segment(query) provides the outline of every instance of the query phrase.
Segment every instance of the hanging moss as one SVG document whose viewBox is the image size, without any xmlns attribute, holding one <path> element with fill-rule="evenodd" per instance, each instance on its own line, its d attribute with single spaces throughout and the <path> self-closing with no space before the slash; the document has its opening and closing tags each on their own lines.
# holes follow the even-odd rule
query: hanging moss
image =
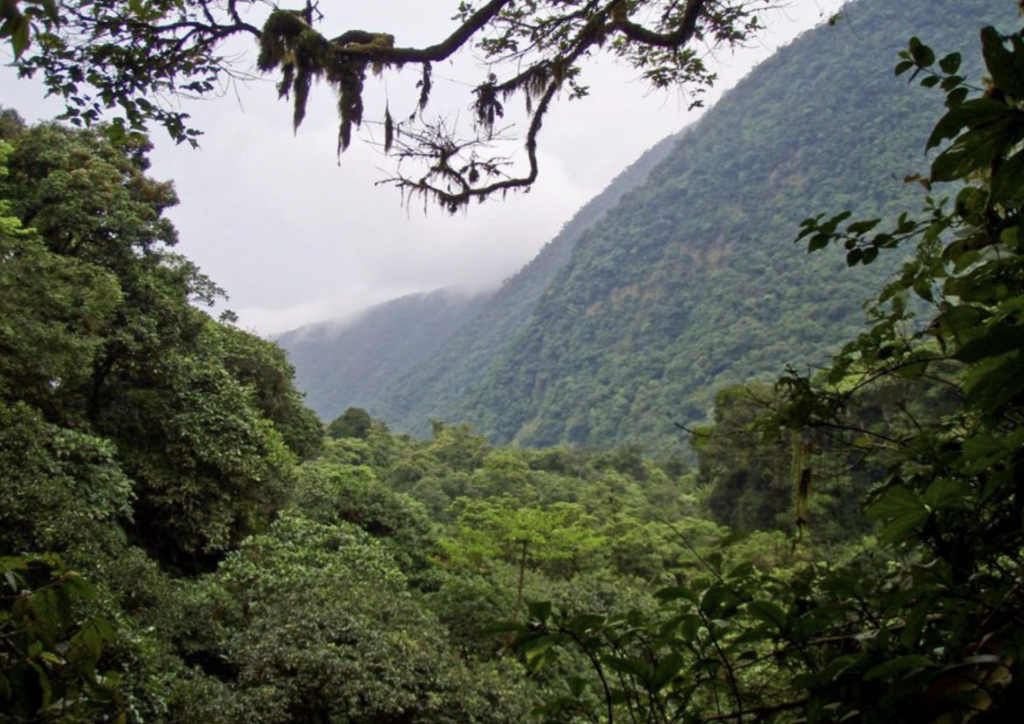
<svg viewBox="0 0 1024 724">
<path fill-rule="evenodd" d="M 277 87 L 280 97 L 293 97 L 293 125 L 297 129 L 304 119 L 310 91 L 314 79 L 324 77 L 338 95 L 337 107 L 340 121 L 338 147 L 339 153 L 347 149 L 351 142 L 352 128 L 361 126 L 364 108 L 362 96 L 367 66 L 371 64 L 376 74 L 391 64 L 383 58 L 383 52 L 394 48 L 394 38 L 391 34 L 352 30 L 329 40 L 310 26 L 301 14 L 291 11 L 276 11 L 269 16 L 262 31 L 258 66 L 264 73 L 280 69 L 281 77 Z M 421 97 L 422 105 L 429 90 L 429 67 L 424 72 L 425 81 Z"/>
<path fill-rule="evenodd" d="M 294 11 L 278 10 L 270 14 L 264 25 L 260 38 L 260 53 L 256 64 L 260 70 L 266 72 L 272 71 L 285 61 L 289 53 L 289 41 L 298 37 L 305 31 L 310 29 L 300 14 Z"/>
<path fill-rule="evenodd" d="M 338 149 L 340 153 L 347 149 L 351 141 L 352 125 L 358 126 L 362 123 L 363 107 L 362 95 L 366 62 L 362 63 L 346 63 L 343 72 L 339 74 L 337 89 L 338 93 L 338 110 L 340 118 Z"/>
</svg>

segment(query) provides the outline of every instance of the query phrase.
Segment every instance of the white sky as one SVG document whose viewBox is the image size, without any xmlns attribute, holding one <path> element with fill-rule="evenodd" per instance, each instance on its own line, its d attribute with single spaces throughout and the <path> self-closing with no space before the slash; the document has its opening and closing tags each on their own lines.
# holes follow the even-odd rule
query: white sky
<svg viewBox="0 0 1024 724">
<path fill-rule="evenodd" d="M 335 154 L 337 126 L 333 94 L 325 85 L 313 89 L 307 118 L 296 136 L 291 131 L 291 105 L 277 100 L 272 77 L 237 86 L 217 100 L 190 103 L 186 108 L 204 134 L 199 151 L 171 143 L 161 129 L 155 129 L 151 176 L 174 180 L 181 202 L 171 213 L 181 239 L 178 250 L 193 260 L 226 291 L 243 327 L 271 335 L 314 321 L 350 317 L 362 308 L 405 294 L 444 287 L 491 288 L 526 264 L 575 212 L 651 145 L 696 119 L 682 92 L 652 93 L 634 79 L 637 73 L 607 60 L 586 70 L 583 82 L 592 88 L 588 99 L 553 105 L 539 140 L 540 178 L 530 193 L 511 195 L 503 201 L 471 206 L 467 213 L 453 216 L 415 202 L 406 210 L 395 188 L 375 185 L 391 162 L 358 138 L 338 162 Z M 345 3 L 347 26 L 391 32 L 400 45 L 431 44 L 449 34 L 456 0 L 363 0 Z M 711 62 L 721 80 L 707 97 L 708 103 L 778 46 L 827 17 L 841 4 L 840 0 L 789 0 L 789 6 L 771 17 L 768 33 L 738 54 L 722 54 Z M 469 88 L 482 78 L 471 57 L 463 57 L 454 64 L 434 66 L 435 87 L 429 109 L 468 115 Z M 40 84 L 17 79 L 10 68 L 0 68 L 0 102 L 33 121 L 60 113 L 61 105 L 52 100 L 44 103 Z M 393 115 L 407 114 L 412 107 L 400 107 L 404 89 L 414 86 L 419 72 L 412 68 L 386 79 Z M 373 100 L 383 98 L 383 82 L 369 81 L 367 119 L 374 119 Z M 329 2 L 322 5 L 330 20 Z M 345 29 L 327 27 L 326 34 Z"/>
</svg>

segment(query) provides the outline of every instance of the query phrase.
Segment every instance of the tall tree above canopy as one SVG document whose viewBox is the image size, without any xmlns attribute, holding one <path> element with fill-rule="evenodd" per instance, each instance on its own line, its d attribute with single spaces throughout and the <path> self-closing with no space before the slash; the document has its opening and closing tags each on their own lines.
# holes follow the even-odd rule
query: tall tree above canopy
<svg viewBox="0 0 1024 724">
<path fill-rule="evenodd" d="M 13 112 L 0 111 L 0 391 L 0 551 L 75 550 L 70 542 L 97 538 L 89 521 L 118 521 L 131 539 L 176 571 L 194 572 L 213 565 L 233 544 L 268 523 L 293 482 L 295 458 L 313 455 L 320 445 L 323 429 L 292 384 L 293 371 L 282 351 L 267 341 L 214 321 L 192 302 L 211 302 L 220 292 L 191 262 L 171 251 L 177 234 L 162 212 L 176 201 L 172 185 L 145 177 L 146 145 L 109 143 L 97 129 L 75 130 L 49 123 L 27 128 Z"/>
<path fill-rule="evenodd" d="M 351 29 L 333 36 L 320 32 L 332 20 L 316 1 L 295 2 L 293 8 L 277 7 L 267 15 L 266 3 L 255 0 L 139 0 L 125 3 L 112 0 L 11 0 L 0 4 L 0 37 L 9 37 L 22 75 L 42 74 L 50 93 L 65 99 L 67 118 L 80 125 L 109 117 L 117 134 L 144 130 L 150 122 L 163 125 L 176 140 L 195 143 L 199 131 L 188 125 L 188 114 L 165 101 L 171 95 L 207 96 L 241 70 L 224 51 L 224 43 L 234 36 L 251 36 L 259 43 L 258 70 L 279 75 L 278 93 L 294 102 L 294 127 L 301 125 L 313 80 L 326 80 L 336 93 L 339 119 L 338 152 L 346 150 L 364 118 L 364 91 L 368 71 L 380 76 L 411 64 L 420 67 L 415 82 L 420 100 L 409 116 L 396 122 L 387 103 L 380 119 L 383 149 L 397 160 L 388 179 L 408 197 L 417 195 L 453 211 L 473 200 L 529 187 L 538 176 L 537 143 L 544 117 L 558 94 L 580 99 L 589 93 L 580 76 L 584 62 L 603 51 L 634 67 L 654 88 L 686 83 L 707 86 L 715 80 L 697 49 L 739 44 L 762 26 L 761 15 L 777 0 L 497 0 L 451 3 L 455 27 L 449 35 L 423 47 L 407 47 L 384 27 L 374 31 Z M 472 113 L 467 129 L 450 110 L 428 117 L 433 65 L 469 48 L 479 56 L 478 78 L 466 79 Z M 525 110 L 521 131 L 505 118 L 507 102 L 520 98 Z M 509 156 L 509 141 L 522 139 L 525 161 Z"/>
</svg>

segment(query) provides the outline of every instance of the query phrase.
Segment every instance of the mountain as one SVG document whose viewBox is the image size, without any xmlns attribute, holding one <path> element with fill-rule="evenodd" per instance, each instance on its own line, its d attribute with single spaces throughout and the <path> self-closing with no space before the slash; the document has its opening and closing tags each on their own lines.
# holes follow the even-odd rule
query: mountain
<svg viewBox="0 0 1024 724">
<path fill-rule="evenodd" d="M 617 176 L 604 191 L 585 204 L 542 249 L 534 260 L 509 279 L 493 294 L 482 294 L 472 298 L 445 290 L 408 296 L 377 305 L 350 323 L 327 322 L 306 326 L 283 334 L 275 340 L 286 350 L 297 371 L 297 386 L 306 392 L 306 403 L 327 421 L 349 406 L 364 407 L 378 417 L 409 420 L 399 427 L 427 430 L 435 409 L 451 409 L 467 386 L 477 381 L 494 362 L 501 351 L 529 322 L 533 308 L 557 271 L 568 261 L 575 241 L 630 190 L 644 181 L 651 170 L 668 155 L 681 133 L 663 139 Z M 436 402 L 428 407 L 419 403 L 422 395 Z"/>
<path fill-rule="evenodd" d="M 288 332 L 275 339 L 286 351 L 296 370 L 296 386 L 306 393 L 306 403 L 324 420 L 331 420 L 348 407 L 374 408 L 374 403 L 384 388 L 436 350 L 488 300 L 489 294 L 466 295 L 447 290 L 410 295 L 372 307 L 348 323 L 328 322 L 309 325 Z"/>
<path fill-rule="evenodd" d="M 457 409 L 462 398 L 497 361 L 510 340 L 515 339 L 530 322 L 536 304 L 559 270 L 569 262 L 573 247 L 584 232 L 602 219 L 628 192 L 642 183 L 654 167 L 666 158 L 683 133 L 664 138 L 614 179 L 604 191 L 582 207 L 551 241 L 546 244 L 535 259 L 512 277 L 432 355 L 410 368 L 407 374 L 394 380 L 369 407 L 374 414 L 396 422 L 398 428 L 425 434 L 432 418 L 445 417 L 450 419 L 451 411 Z"/>
<path fill-rule="evenodd" d="M 368 407 L 395 427 L 422 433 L 430 417 L 471 421 L 498 442 L 544 445 L 562 442 L 603 445 L 635 443 L 660 452 L 682 445 L 677 424 L 706 420 L 717 389 L 730 382 L 775 378 L 787 364 L 805 367 L 823 362 L 836 344 L 855 335 L 863 320 L 861 305 L 902 260 L 888 256 L 870 267 L 847 270 L 841 249 L 809 255 L 793 242 L 803 218 L 850 208 L 858 217 L 887 216 L 917 205 L 915 188 L 901 182 L 904 176 L 924 168 L 923 141 L 941 111 L 942 96 L 892 76 L 897 52 L 916 34 L 941 52 L 971 46 L 981 25 L 1012 20 L 1008 4 L 976 0 L 860 0 L 845 6 L 841 21 L 809 31 L 760 65 L 679 139 L 670 142 L 665 156 L 603 212 L 569 222 L 567 240 L 556 241 L 431 354 L 394 380 Z"/>
</svg>

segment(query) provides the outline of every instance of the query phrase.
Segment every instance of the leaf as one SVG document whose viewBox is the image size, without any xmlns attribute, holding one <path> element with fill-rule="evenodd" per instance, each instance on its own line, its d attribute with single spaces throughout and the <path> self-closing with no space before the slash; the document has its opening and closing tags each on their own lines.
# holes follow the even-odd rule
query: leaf
<svg viewBox="0 0 1024 724">
<path fill-rule="evenodd" d="M 917 495 L 904 486 L 896 485 L 883 492 L 879 499 L 866 510 L 869 519 L 884 522 L 885 526 L 882 538 L 888 542 L 895 542 L 905 539 L 909 533 L 915 532 L 923 526 L 929 516 L 930 512 Z"/>
<path fill-rule="evenodd" d="M 908 616 L 905 616 L 905 624 L 903 629 L 900 633 L 900 642 L 906 648 L 911 648 L 915 647 L 928 621 L 928 617 L 931 613 L 932 605 L 932 601 L 926 600 L 914 607 Z"/>
<path fill-rule="evenodd" d="M 878 225 L 882 221 L 877 218 L 875 219 L 863 220 L 851 223 L 847 228 L 847 233 L 855 235 L 862 235 L 870 231 Z"/>
<path fill-rule="evenodd" d="M 697 598 L 693 590 L 687 586 L 674 586 L 660 589 L 653 596 L 660 601 L 666 602 L 676 600 L 685 599 L 696 603 Z"/>
<path fill-rule="evenodd" d="M 385 154 L 389 153 L 392 149 L 394 138 L 394 123 L 388 106 L 387 105 L 385 110 L 384 131 L 385 135 L 384 142 L 384 150 Z"/>
<path fill-rule="evenodd" d="M 588 682 L 582 678 L 577 676 L 573 676 L 566 679 L 567 686 L 571 694 L 577 699 L 581 697 L 588 687 Z"/>
<path fill-rule="evenodd" d="M 605 665 L 613 671 L 635 677 L 643 681 L 651 681 L 654 671 L 650 663 L 641 659 L 633 657 L 623 657 L 611 656 L 604 659 Z"/>
<path fill-rule="evenodd" d="M 1009 108 L 1004 104 L 992 101 L 990 104 L 1001 108 L 998 114 L 991 113 L 981 122 L 972 122 L 968 130 L 958 137 L 954 143 L 933 161 L 931 169 L 931 181 L 952 181 L 967 177 L 975 172 L 987 169 L 995 159 L 1010 151 L 1020 140 L 1021 120 L 1024 116 L 1019 110 Z M 958 112 L 976 101 L 968 101 L 950 113 Z"/>
<path fill-rule="evenodd" d="M 679 673 L 682 669 L 685 663 L 685 659 L 680 654 L 673 652 L 658 663 L 650 682 L 652 690 L 656 692 L 660 691 L 672 681 Z"/>
<path fill-rule="evenodd" d="M 966 405 L 987 415 L 994 414 L 1004 405 L 1010 402 L 1012 398 L 1024 390 L 1024 363 L 1018 350 L 998 357 L 986 359 L 972 367 L 964 377 L 963 384 Z"/>
<path fill-rule="evenodd" d="M 955 52 L 945 56 L 939 60 L 939 65 L 942 71 L 948 75 L 952 75 L 958 72 L 962 59 L 960 53 Z"/>
<path fill-rule="evenodd" d="M 551 615 L 552 611 L 552 604 L 547 601 L 542 602 L 532 602 L 528 604 L 528 615 L 531 620 L 542 624 L 547 622 Z"/>
<path fill-rule="evenodd" d="M 917 36 L 910 38 L 909 45 L 909 50 L 912 58 L 917 65 L 925 67 L 931 66 L 935 61 L 934 53 L 931 48 L 923 44 Z"/>
<path fill-rule="evenodd" d="M 852 668 L 854 668 L 863 661 L 863 654 L 849 654 L 847 655 L 839 656 L 829 662 L 819 673 L 816 678 L 823 682 L 831 683 L 836 681 Z"/>
<path fill-rule="evenodd" d="M 28 17 L 22 16 L 14 22 L 11 34 L 11 43 L 15 59 L 19 58 L 29 46 L 31 42 L 30 33 L 30 23 Z"/>
<path fill-rule="evenodd" d="M 962 447 L 963 458 L 967 465 L 967 470 L 972 473 L 978 473 L 998 464 L 1014 455 L 1024 438 L 1024 429 L 1019 429 L 1013 434 L 1006 438 L 989 435 L 975 435 L 965 441 Z"/>
<path fill-rule="evenodd" d="M 960 503 L 966 499 L 971 493 L 970 485 L 966 480 L 954 478 L 938 478 L 929 485 L 923 496 L 923 501 L 925 505 L 934 510 L 939 510 L 960 507 Z"/>
<path fill-rule="evenodd" d="M 778 605 L 770 601 L 762 601 L 759 600 L 751 602 L 748 606 L 748 611 L 757 618 L 764 622 L 769 624 L 779 631 L 783 631 L 787 625 L 788 617 L 785 611 Z"/>
<path fill-rule="evenodd" d="M 725 587 L 719 584 L 714 584 L 705 591 L 700 598 L 700 609 L 706 616 L 711 617 L 716 615 L 725 601 L 729 593 Z"/>
<path fill-rule="evenodd" d="M 869 681 L 889 676 L 896 673 L 924 668 L 933 668 L 937 666 L 930 658 L 920 655 L 906 655 L 889 660 L 878 665 L 868 670 L 864 676 L 864 681 Z"/>
<path fill-rule="evenodd" d="M 1022 349 L 1024 345 L 1024 326 L 1001 324 L 995 324 L 986 328 L 983 332 L 969 341 L 960 348 L 955 355 L 956 359 L 966 362 L 978 362 Z"/>
<path fill-rule="evenodd" d="M 496 622 L 480 629 L 481 633 L 485 635 L 500 635 L 512 633 L 521 634 L 529 631 L 528 627 L 521 623 L 509 621 L 510 622 Z"/>
<path fill-rule="evenodd" d="M 984 59 L 994 85 L 1017 99 L 1024 99 L 1024 76 L 1018 63 L 1022 62 L 1007 49 L 1003 38 L 994 27 L 985 27 L 981 32 L 982 51 Z"/>
<path fill-rule="evenodd" d="M 955 138 L 964 127 L 982 127 L 989 126 L 1000 118 L 1005 116 L 1008 111 L 1006 104 L 987 98 L 977 98 L 962 103 L 948 111 L 939 121 L 934 128 L 926 144 L 926 151 L 936 147 L 946 140 Z"/>
<path fill-rule="evenodd" d="M 1024 192 L 1024 187 L 1020 182 L 1024 175 L 1024 151 L 1019 151 L 1000 164 L 992 179 L 991 192 L 993 199 L 997 201 L 1012 202 L 1020 199 Z"/>
<path fill-rule="evenodd" d="M 821 234 L 819 234 L 812 237 L 808 243 L 808 252 L 811 253 L 826 248 L 829 244 L 831 237 Z"/>
<path fill-rule="evenodd" d="M 603 626 L 606 620 L 604 616 L 593 614 L 579 614 L 571 618 L 564 624 L 564 628 L 577 634 L 581 635 L 599 628 Z"/>
</svg>

